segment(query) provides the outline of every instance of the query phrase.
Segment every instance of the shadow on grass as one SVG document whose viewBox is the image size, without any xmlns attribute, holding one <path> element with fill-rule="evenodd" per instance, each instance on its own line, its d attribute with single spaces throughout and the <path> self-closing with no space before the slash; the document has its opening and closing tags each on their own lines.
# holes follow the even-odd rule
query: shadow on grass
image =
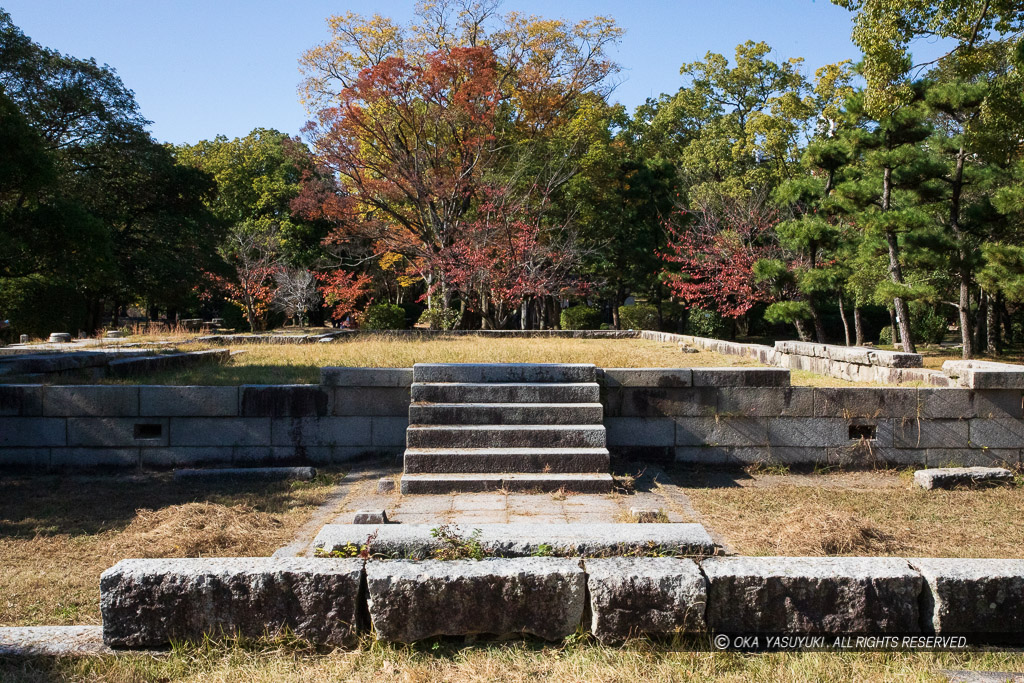
<svg viewBox="0 0 1024 683">
<path fill-rule="evenodd" d="M 155 509 L 193 502 L 208 502 L 228 505 L 247 504 L 260 511 L 271 513 L 287 510 L 290 498 L 288 494 L 293 485 L 288 482 L 265 482 L 250 480 L 223 480 L 176 482 L 169 473 L 128 476 L 121 474 L 83 476 L 61 475 L 0 477 L 0 538 L 29 538 L 62 534 L 73 536 L 90 535 L 110 530 L 120 531 L 134 519 L 136 511 L 141 508 Z"/>
</svg>

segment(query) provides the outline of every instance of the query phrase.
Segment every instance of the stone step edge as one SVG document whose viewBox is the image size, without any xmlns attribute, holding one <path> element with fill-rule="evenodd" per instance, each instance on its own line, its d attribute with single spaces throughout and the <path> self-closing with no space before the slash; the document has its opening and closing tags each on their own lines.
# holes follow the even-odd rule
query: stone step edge
<svg viewBox="0 0 1024 683">
<path fill-rule="evenodd" d="M 400 484 L 402 494 L 444 494 L 454 492 L 482 492 L 500 490 L 547 493 L 562 490 L 578 493 L 611 493 L 615 482 L 609 473 L 539 473 L 513 472 L 509 473 L 403 473 Z"/>
<path fill-rule="evenodd" d="M 604 424 L 569 424 L 565 425 L 559 424 L 466 424 L 410 424 L 407 429 L 421 431 L 482 431 L 486 430 L 507 431 L 534 431 L 549 430 L 568 431 L 572 430 L 583 431 L 606 431 Z"/>
<path fill-rule="evenodd" d="M 546 408 L 550 409 L 559 408 L 604 408 L 600 402 L 538 402 L 534 403 L 526 402 L 468 402 L 464 403 L 448 402 L 410 401 L 410 406 L 421 407 L 466 408 L 472 409 L 477 408 Z"/>
<path fill-rule="evenodd" d="M 406 449 L 404 453 L 419 453 L 437 455 L 444 455 L 473 454 L 482 455 L 493 454 L 497 455 L 518 454 L 558 455 L 583 454 L 595 454 L 599 455 L 608 454 L 609 450 L 603 447 L 460 447 L 411 447 Z"/>
<path fill-rule="evenodd" d="M 600 386 L 598 382 L 412 382 L 412 387 L 430 386 L 451 387 L 513 387 L 585 387 Z"/>
</svg>

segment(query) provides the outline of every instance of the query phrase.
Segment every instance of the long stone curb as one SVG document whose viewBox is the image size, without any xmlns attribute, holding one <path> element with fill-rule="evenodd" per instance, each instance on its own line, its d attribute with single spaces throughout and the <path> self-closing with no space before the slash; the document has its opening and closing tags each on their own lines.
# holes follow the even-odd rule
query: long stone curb
<svg viewBox="0 0 1024 683">
<path fill-rule="evenodd" d="M 711 557 L 698 564 L 693 559 L 656 557 L 578 558 L 528 557 L 512 559 L 490 557 L 481 561 L 235 558 L 203 559 L 124 560 L 102 574 L 101 588 L 104 643 L 115 648 L 153 648 L 170 642 L 235 632 L 252 637 L 289 631 L 320 645 L 347 646 L 371 624 L 377 639 L 410 643 L 435 636 L 530 634 L 554 641 L 586 628 L 602 642 L 613 643 L 637 636 L 717 633 L 781 635 L 968 635 L 995 642 L 1024 642 L 1024 560 L 909 559 L 888 557 Z"/>
</svg>

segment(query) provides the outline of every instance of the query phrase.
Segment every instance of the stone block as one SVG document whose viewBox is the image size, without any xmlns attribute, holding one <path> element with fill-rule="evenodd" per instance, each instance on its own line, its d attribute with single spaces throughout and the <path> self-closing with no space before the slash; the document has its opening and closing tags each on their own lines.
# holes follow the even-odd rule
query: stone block
<svg viewBox="0 0 1024 683">
<path fill-rule="evenodd" d="M 637 387 L 660 388 L 673 388 L 688 387 L 692 385 L 692 370 L 688 368 L 605 368 L 601 373 L 601 381 L 604 386 L 611 387 Z"/>
<path fill-rule="evenodd" d="M 873 418 L 896 417 L 916 418 L 918 414 L 918 402 L 917 389 L 885 388 L 814 388 L 814 415 L 820 417 L 845 418 Z"/>
<path fill-rule="evenodd" d="M 0 385 L 0 417 L 33 417 L 42 415 L 42 405 L 43 387 L 39 385 Z"/>
<path fill-rule="evenodd" d="M 169 421 L 171 446 L 268 446 L 271 442 L 271 418 L 256 418 L 172 417 Z"/>
<path fill-rule="evenodd" d="M 353 522 L 353 524 L 387 524 L 388 520 L 386 510 L 360 510 L 356 512 Z"/>
<path fill-rule="evenodd" d="M 517 448 L 521 447 L 536 448 L 606 447 L 606 431 L 604 425 L 413 425 L 407 428 L 406 441 L 409 448 Z"/>
<path fill-rule="evenodd" d="M 389 494 L 394 492 L 396 487 L 396 483 L 394 479 L 390 477 L 383 477 L 378 480 L 376 491 L 379 494 Z"/>
<path fill-rule="evenodd" d="M 724 368 L 692 368 L 692 380 L 693 386 L 731 387 L 736 386 L 761 387 L 777 387 L 790 385 L 790 374 L 787 368 L 761 368 L 728 367 Z"/>
<path fill-rule="evenodd" d="M 814 389 L 810 387 L 725 387 L 717 390 L 717 414 L 722 415 L 729 415 L 755 417 L 807 416 L 814 415 Z"/>
<path fill-rule="evenodd" d="M 1024 421 L 1015 419 L 1006 419 L 1000 418 L 990 419 L 976 418 L 968 421 L 970 442 L 972 446 L 984 448 L 1024 448 Z"/>
<path fill-rule="evenodd" d="M 127 417 L 139 415 L 139 386 L 104 385 L 84 386 L 46 386 L 43 395 L 43 410 L 45 416 L 112 416 Z"/>
<path fill-rule="evenodd" d="M 313 417 L 311 418 L 276 418 L 271 421 L 272 441 L 267 442 L 275 446 L 338 446 L 367 445 L 371 444 L 371 418 L 363 417 Z"/>
<path fill-rule="evenodd" d="M 834 418 L 817 418 L 781 417 L 767 419 L 767 442 L 772 446 L 813 447 L 832 447 L 848 445 L 850 441 L 849 434 L 849 420 Z"/>
<path fill-rule="evenodd" d="M 1020 366 L 1017 370 L 1007 372 L 970 369 L 958 380 L 960 384 L 972 389 L 1024 389 L 1024 367 Z"/>
<path fill-rule="evenodd" d="M 1004 418 L 1020 419 L 1024 418 L 1024 409 L 1022 409 L 1022 392 L 1018 390 L 994 390 L 971 391 L 970 395 L 973 400 L 973 409 L 969 414 L 953 416 L 953 417 Z"/>
<path fill-rule="evenodd" d="M 860 468 L 867 468 L 885 465 L 895 465 L 908 466 L 923 465 L 928 463 L 928 450 L 923 448 L 905 448 L 883 447 L 869 441 L 851 443 L 847 446 L 827 448 L 828 455 L 826 462 L 831 465 L 836 465 Z"/>
<path fill-rule="evenodd" d="M 383 448 L 404 447 L 406 443 L 406 431 L 409 425 L 408 417 L 387 417 L 377 416 L 371 418 L 371 444 L 376 448 Z"/>
<path fill-rule="evenodd" d="M 1005 636 L 1012 642 L 1019 643 L 1024 631 L 1024 610 L 1020 609 L 1024 601 L 1024 560 L 1016 559 L 913 558 L 908 561 L 924 578 L 923 615 L 927 631 L 937 633 Z"/>
<path fill-rule="evenodd" d="M 67 446 L 76 447 L 159 447 L 168 445 L 168 418 L 115 417 L 73 417 L 67 419 Z"/>
<path fill-rule="evenodd" d="M 410 404 L 410 392 L 408 387 L 337 387 L 333 391 L 330 414 L 336 416 L 407 416 Z"/>
<path fill-rule="evenodd" d="M 926 420 L 906 419 L 893 419 L 894 441 L 893 445 L 898 448 L 969 448 L 969 420 L 950 420 L 930 419 Z"/>
<path fill-rule="evenodd" d="M 237 634 L 251 639 L 289 631 L 316 644 L 346 646 L 354 643 L 358 618 L 363 561 L 354 559 L 287 558 L 206 558 L 188 559 L 123 560 L 102 574 L 100 584 L 104 642 L 115 648 L 157 648 L 178 640 L 200 640 L 206 635 Z"/>
<path fill-rule="evenodd" d="M 732 455 L 734 449 L 730 447 L 718 446 L 684 446 L 674 448 L 675 462 L 690 465 L 717 466 L 735 465 L 739 463 Z M 769 457 L 769 451 L 765 448 L 760 450 L 765 458 Z"/>
<path fill-rule="evenodd" d="M 971 448 L 967 449 L 936 449 L 928 449 L 927 466 L 932 467 L 954 466 L 959 467 L 979 466 L 984 467 L 1017 467 L 1024 463 L 1024 449 Z"/>
<path fill-rule="evenodd" d="M 0 417 L 0 447 L 4 448 L 15 447 L 38 447 L 61 446 L 66 445 L 66 420 L 61 418 L 25 417 Z"/>
<path fill-rule="evenodd" d="M 50 466 L 55 469 L 134 468 L 140 466 L 140 448 L 122 448 L 99 447 L 95 448 L 51 448 Z"/>
<path fill-rule="evenodd" d="M 333 387 L 409 387 L 413 382 L 413 368 L 376 368 L 354 367 L 323 367 L 321 371 L 321 385 Z"/>
<path fill-rule="evenodd" d="M 707 595 L 705 581 L 697 565 L 692 560 L 669 558 L 609 558 L 586 560 L 587 581 L 590 599 L 591 631 L 602 643 L 615 643 L 640 635 L 665 635 L 700 632 L 705 630 L 704 612 Z"/>
<path fill-rule="evenodd" d="M 435 382 L 488 383 L 574 383 L 596 381 L 596 368 L 593 364 L 545 363 L 415 363 L 413 370 L 414 382 L 427 383 Z"/>
<path fill-rule="evenodd" d="M 1003 468 L 981 467 L 963 467 L 961 468 L 936 468 L 917 470 L 914 474 L 914 481 L 917 486 L 926 489 L 946 489 L 964 486 L 975 487 L 996 484 L 1013 483 L 1013 474 L 1008 470 Z"/>
<path fill-rule="evenodd" d="M 620 399 L 618 414 L 624 417 L 695 416 L 711 416 L 715 414 L 718 389 L 710 387 L 676 388 L 656 388 L 624 387 L 618 391 Z"/>
<path fill-rule="evenodd" d="M 709 582 L 706 617 L 709 629 L 714 633 L 807 634 L 865 635 L 912 634 L 920 633 L 919 600 L 924 579 L 901 558 L 871 557 L 715 557 L 703 561 L 701 567 Z"/>
<path fill-rule="evenodd" d="M 7 468 L 44 469 L 48 468 L 50 464 L 50 448 L 29 448 L 15 447 L 13 448 L 0 448 L 0 469 Z"/>
<path fill-rule="evenodd" d="M 275 481 L 288 480 L 299 480 L 308 481 L 313 479 L 316 475 L 316 470 L 311 467 L 246 467 L 240 468 L 179 469 L 174 472 L 174 480 L 179 481 L 222 479 Z"/>
<path fill-rule="evenodd" d="M 486 559 L 482 561 L 385 561 L 368 563 L 366 569 L 369 613 L 378 640 L 409 643 L 440 635 L 507 634 L 527 633 L 549 640 L 557 640 L 574 633 L 582 621 L 585 596 L 585 574 L 574 559 L 546 558 Z"/>
<path fill-rule="evenodd" d="M 735 417 L 690 418 L 682 417 L 676 419 L 676 446 L 700 446 L 704 445 L 719 446 L 765 446 L 768 442 L 767 420 L 763 418 Z"/>
<path fill-rule="evenodd" d="M 243 417 L 272 417 L 276 418 L 293 417 L 322 417 L 328 414 L 329 392 L 318 385 L 247 385 L 240 387 L 240 409 L 239 414 Z"/>
<path fill-rule="evenodd" d="M 140 416 L 169 417 L 232 417 L 238 415 L 238 396 L 239 388 L 235 386 L 139 386 Z"/>
<path fill-rule="evenodd" d="M 607 431 L 607 443 L 609 447 L 627 446 L 648 446 L 657 447 L 674 445 L 675 436 L 675 422 L 669 418 L 620 417 L 616 418 L 609 417 L 604 420 Z"/>
</svg>

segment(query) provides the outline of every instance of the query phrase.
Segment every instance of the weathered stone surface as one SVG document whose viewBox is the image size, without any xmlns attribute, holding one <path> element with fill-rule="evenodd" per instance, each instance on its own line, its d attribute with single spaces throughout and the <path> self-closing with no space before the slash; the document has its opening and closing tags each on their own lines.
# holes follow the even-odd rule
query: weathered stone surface
<svg viewBox="0 0 1024 683">
<path fill-rule="evenodd" d="M 550 404 L 546 403 L 416 403 L 410 404 L 406 401 L 410 423 L 424 425 L 468 424 L 483 425 L 530 425 L 553 424 L 568 425 L 601 424 L 603 416 L 603 406 L 599 403 Z"/>
<path fill-rule="evenodd" d="M 909 564 L 923 575 L 925 582 L 923 614 L 927 630 L 935 633 L 976 634 L 1000 634 L 1020 636 L 1024 633 L 1024 559 L 945 559 L 933 558 L 923 559 L 911 558 Z"/>
<path fill-rule="evenodd" d="M 102 574 L 100 584 L 104 642 L 114 648 L 162 647 L 172 640 L 193 640 L 228 632 L 254 638 L 288 629 L 311 642 L 333 645 L 349 645 L 354 641 L 363 564 L 361 560 L 306 558 L 204 558 L 194 559 L 123 560 Z"/>
<path fill-rule="evenodd" d="M 592 364 L 549 364 L 527 363 L 416 363 L 413 369 L 414 381 L 419 383 L 442 382 L 465 382 L 474 383 L 485 382 L 508 383 L 575 383 L 596 381 L 596 367 Z"/>
<path fill-rule="evenodd" d="M 533 472 L 542 473 L 597 472 L 608 471 L 611 456 L 606 448 L 458 448 L 452 449 L 430 448 L 418 449 L 409 447 L 404 454 L 404 473 L 519 473 Z"/>
<path fill-rule="evenodd" d="M 357 511 L 354 517 L 353 524 L 388 524 L 388 518 L 385 510 L 361 510 Z"/>
<path fill-rule="evenodd" d="M 669 447 L 674 444 L 676 427 L 674 421 L 670 418 L 616 417 L 605 418 L 605 423 L 607 430 L 607 442 L 609 447 L 624 446 L 644 446 L 653 447 L 658 446 Z"/>
<path fill-rule="evenodd" d="M 230 349 L 212 349 L 179 353 L 168 353 L 116 359 L 111 361 L 107 364 L 107 373 L 113 377 L 122 377 L 145 374 L 210 363 L 223 363 L 229 361 L 231 353 Z"/>
<path fill-rule="evenodd" d="M 692 369 L 692 380 L 693 386 L 716 386 L 720 387 L 733 386 L 767 387 L 772 386 L 790 386 L 790 372 L 784 368 L 755 368 L 735 367 L 715 368 L 703 367 Z"/>
<path fill-rule="evenodd" d="M 103 643 L 101 626 L 37 626 L 35 627 L 0 627 L 0 657 L 72 657 L 106 655 L 113 654 L 112 650 Z"/>
<path fill-rule="evenodd" d="M 139 386 L 84 386 L 45 386 L 43 399 L 44 415 L 58 417 L 77 416 L 105 416 L 116 417 L 137 416 L 139 412 Z"/>
<path fill-rule="evenodd" d="M 911 634 L 920 632 L 918 597 L 921 592 L 924 579 L 901 558 L 814 557 L 717 557 L 704 560 L 701 566 L 709 582 L 706 620 L 711 631 L 721 633 L 804 634 Z"/>
<path fill-rule="evenodd" d="M 804 416 L 814 415 L 814 389 L 809 387 L 726 387 L 717 390 L 717 414 L 722 415 L 757 417 Z"/>
<path fill-rule="evenodd" d="M 975 486 L 1013 482 L 1013 474 L 1008 470 L 1003 468 L 981 467 L 964 467 L 960 468 L 937 468 L 917 470 L 914 474 L 914 483 L 924 489 L 949 488 L 960 486 Z"/>
<path fill-rule="evenodd" d="M 681 417 L 676 419 L 675 442 L 677 446 L 764 446 L 768 444 L 768 420 L 764 418 L 738 417 L 722 417 L 700 418 Z"/>
<path fill-rule="evenodd" d="M 406 445 L 406 433 L 409 423 L 407 417 L 398 417 L 376 416 L 371 418 L 371 444 L 377 449 L 389 449 L 393 447 L 401 447 Z"/>
<path fill-rule="evenodd" d="M 907 420 L 895 419 L 893 423 L 894 441 L 891 445 L 900 448 L 966 448 L 970 446 L 968 420 Z"/>
<path fill-rule="evenodd" d="M 378 480 L 376 492 L 380 494 L 389 493 L 393 493 L 396 487 L 396 481 L 391 477 L 383 477 Z"/>
<path fill-rule="evenodd" d="M 693 416 L 715 416 L 719 389 L 712 387 L 670 388 L 624 387 L 609 390 L 609 395 L 615 394 L 618 398 L 617 414 L 626 417 Z"/>
<path fill-rule="evenodd" d="M 0 447 L 35 447 L 64 446 L 66 442 L 66 420 L 59 418 L 45 418 L 33 417 L 29 418 L 11 417 L 2 417 L 0 421 Z"/>
<path fill-rule="evenodd" d="M 918 397 L 916 389 L 885 388 L 814 388 L 815 415 L 820 417 L 841 418 L 874 418 L 895 417 L 916 418 L 918 413 Z"/>
<path fill-rule="evenodd" d="M 557 403 L 600 402 L 600 385 L 592 383 L 414 383 L 411 388 L 411 400 L 417 402 L 456 403 Z"/>
<path fill-rule="evenodd" d="M 371 417 L 348 417 L 275 418 L 271 420 L 271 444 L 275 446 L 338 446 L 371 445 Z"/>
<path fill-rule="evenodd" d="M 601 380 L 604 385 L 610 387 L 636 387 L 671 388 L 688 387 L 692 385 L 692 370 L 688 368 L 606 368 L 601 371 Z"/>
<path fill-rule="evenodd" d="M 630 507 L 630 516 L 638 523 L 657 523 L 660 515 L 661 517 L 662 511 L 660 508 L 648 508 Z"/>
<path fill-rule="evenodd" d="M 410 405 L 410 391 L 408 386 L 392 387 L 366 387 L 346 386 L 332 389 L 333 393 L 330 410 L 332 415 L 339 416 L 407 416 Z"/>
<path fill-rule="evenodd" d="M 705 580 L 693 560 L 669 558 L 609 558 L 586 560 L 591 616 L 591 631 L 602 643 L 619 642 L 638 635 L 658 635 L 699 632 L 705 630 L 704 610 L 707 596 Z"/>
<path fill-rule="evenodd" d="M 406 472 L 401 479 L 401 493 L 406 494 L 439 494 L 504 490 L 509 491 L 549 492 L 560 491 L 575 493 L 610 493 L 614 483 L 611 475 L 606 473 L 544 472 L 512 473 L 414 473 Z"/>
<path fill-rule="evenodd" d="M 479 448 L 550 447 L 554 448 L 605 447 L 606 441 L 604 425 L 430 425 L 426 426 L 414 425 L 409 427 L 405 437 L 409 448 Z"/>
<path fill-rule="evenodd" d="M 149 418 L 130 417 L 125 418 L 111 417 L 74 417 L 67 420 L 67 444 L 72 447 L 93 447 L 168 446 L 168 418 Z"/>
<path fill-rule="evenodd" d="M 574 632 L 582 621 L 585 597 L 585 574 L 576 561 L 570 559 L 539 557 L 515 559 L 486 559 L 482 561 L 382 561 L 368 563 L 366 568 L 369 614 L 378 639 L 409 643 L 439 635 L 506 634 L 526 633 L 550 640 L 562 639 Z"/>
<path fill-rule="evenodd" d="M 575 556 L 611 556 L 649 552 L 656 550 L 684 555 L 706 555 L 715 553 L 716 545 L 700 524 L 660 523 L 636 524 L 584 523 L 551 524 L 535 523 L 510 523 L 506 524 L 473 524 L 458 527 L 458 533 L 467 539 L 479 529 L 478 541 L 488 553 L 500 557 L 527 557 L 535 554 L 543 544 L 558 555 Z M 368 531 L 367 527 L 355 528 L 351 525 L 325 525 L 315 538 L 314 545 L 329 551 L 342 548 L 349 544 L 365 544 L 369 533 L 377 533 L 370 548 L 373 553 L 388 557 L 411 558 L 427 558 L 442 545 L 431 533 L 434 524 L 396 524 L 376 526 Z"/>
<path fill-rule="evenodd" d="M 409 387 L 413 381 L 413 368 L 374 368 L 352 367 L 323 367 L 321 371 L 321 385 L 341 387 L 350 386 L 401 387 Z"/>
<path fill-rule="evenodd" d="M 0 385 L 0 417 L 29 417 L 42 415 L 42 401 L 43 387 L 39 385 Z"/>
<path fill-rule="evenodd" d="M 169 421 L 171 446 L 266 446 L 271 443 L 271 418 L 262 418 L 171 417 Z"/>
<path fill-rule="evenodd" d="M 138 467 L 140 460 L 140 453 L 142 449 L 136 448 L 97 447 L 93 448 L 51 448 L 50 466 L 55 469 L 129 468 Z"/>
<path fill-rule="evenodd" d="M 988 448 L 1024 448 L 1024 421 L 1017 419 L 1005 419 L 1001 418 L 987 419 L 976 418 L 969 420 L 969 433 L 971 445 L 975 447 Z"/>
<path fill-rule="evenodd" d="M 244 417 L 322 417 L 328 415 L 328 403 L 329 393 L 318 385 L 249 385 L 240 387 L 240 415 Z"/>
<path fill-rule="evenodd" d="M 60 333 L 56 332 L 50 334 L 48 340 L 49 343 L 71 343 L 72 338 L 70 333 Z"/>
<path fill-rule="evenodd" d="M 143 416 L 166 417 L 232 417 L 238 415 L 238 398 L 239 388 L 235 386 L 139 386 L 139 414 Z"/>
<path fill-rule="evenodd" d="M 777 418 L 767 418 L 767 441 L 771 446 L 790 447 L 832 447 L 848 445 L 850 441 L 849 434 L 849 421 L 839 418 L 816 418 L 781 417 Z"/>
</svg>

